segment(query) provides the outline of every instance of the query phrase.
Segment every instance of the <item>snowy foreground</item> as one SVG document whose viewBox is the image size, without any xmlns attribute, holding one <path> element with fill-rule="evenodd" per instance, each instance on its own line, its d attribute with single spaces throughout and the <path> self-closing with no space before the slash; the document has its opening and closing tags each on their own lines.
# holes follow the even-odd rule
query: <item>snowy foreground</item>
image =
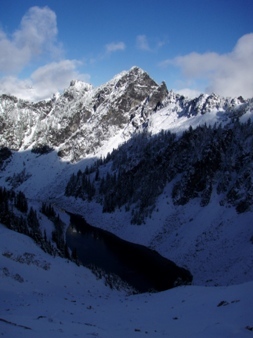
<svg viewBox="0 0 253 338">
<path fill-rule="evenodd" d="M 233 337 L 252 337 L 253 323 L 252 311 L 253 307 L 253 282 L 225 287 L 183 286 L 163 292 L 151 294 L 128 295 L 125 291 L 112 290 L 105 286 L 103 281 L 98 279 L 86 268 L 80 267 L 59 257 L 54 258 L 46 254 L 37 247 L 30 238 L 7 229 L 0 224 L 0 335 L 10 338 L 23 337 L 106 337 Z"/>
</svg>

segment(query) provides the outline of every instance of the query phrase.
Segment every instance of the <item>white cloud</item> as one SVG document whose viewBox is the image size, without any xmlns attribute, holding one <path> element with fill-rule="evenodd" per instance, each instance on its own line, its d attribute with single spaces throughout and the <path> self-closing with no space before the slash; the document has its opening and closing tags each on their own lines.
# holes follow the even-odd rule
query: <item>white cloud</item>
<svg viewBox="0 0 253 338">
<path fill-rule="evenodd" d="M 136 38 L 136 45 L 138 49 L 145 51 L 150 51 L 151 49 L 149 45 L 148 40 L 146 36 L 147 35 L 138 35 Z"/>
<path fill-rule="evenodd" d="M 151 43 L 149 40 L 146 35 L 138 35 L 136 38 L 136 45 L 137 49 L 144 51 L 152 52 L 156 52 L 165 45 L 166 45 L 167 41 L 167 39 L 160 40 L 162 39 L 159 38 L 151 39 Z"/>
<path fill-rule="evenodd" d="M 200 91 L 188 88 L 183 88 L 179 90 L 173 90 L 177 93 L 186 97 L 191 98 L 195 98 L 199 96 L 200 96 L 201 92 Z"/>
<path fill-rule="evenodd" d="M 90 78 L 88 74 L 80 74 L 77 69 L 81 62 L 74 60 L 63 60 L 59 62 L 54 62 L 46 65 L 37 69 L 36 71 L 32 73 L 30 78 L 22 80 L 12 76 L 9 76 L 2 79 L 0 83 L 0 93 L 4 93 L 13 95 L 26 100 L 37 101 L 48 98 L 52 97 L 52 94 L 62 90 L 66 88 L 69 84 L 71 80 L 76 79 L 88 82 Z"/>
<path fill-rule="evenodd" d="M 194 80 L 203 79 L 208 81 L 207 87 L 205 88 L 206 92 L 214 92 L 220 95 L 233 97 L 241 95 L 246 98 L 253 97 L 253 33 L 250 33 L 241 37 L 237 42 L 233 50 L 229 53 L 225 54 L 211 53 L 212 52 L 202 54 L 194 52 L 184 56 L 179 56 L 173 59 L 169 59 L 162 62 L 160 65 L 165 66 L 172 65 L 180 68 L 184 77 L 188 80 Z"/>
<path fill-rule="evenodd" d="M 113 42 L 106 45 L 106 52 L 109 53 L 115 52 L 117 51 L 121 51 L 125 50 L 126 47 L 124 42 L 119 42 L 115 43 Z"/>
<path fill-rule="evenodd" d="M 81 64 L 81 62 L 76 60 L 63 60 L 59 62 L 54 62 L 42 67 L 38 69 L 31 75 L 31 79 L 33 82 L 34 89 L 38 98 L 43 96 L 44 98 L 49 97 L 54 93 L 62 90 L 68 86 L 71 80 L 76 79 L 88 82 L 90 80 L 90 76 L 87 74 L 81 74 L 77 69 Z"/>
<path fill-rule="evenodd" d="M 32 55 L 36 55 L 46 50 L 51 52 L 58 48 L 55 46 L 56 41 L 56 37 L 58 32 L 57 27 L 56 14 L 52 10 L 47 7 L 41 8 L 37 7 L 33 7 L 28 10 L 27 14 L 23 17 L 21 22 L 20 29 L 14 33 L 14 40 L 16 45 L 20 47 L 25 47 L 29 49 Z"/>
<path fill-rule="evenodd" d="M 77 68 L 83 64 L 79 61 L 75 60 L 60 60 L 62 53 L 62 49 L 57 40 L 57 21 L 55 13 L 47 7 L 42 8 L 36 7 L 31 7 L 22 19 L 19 28 L 9 37 L 0 28 L 0 73 L 3 76 L 0 81 L 0 94 L 3 93 L 14 95 L 20 98 L 28 100 L 36 101 L 51 97 L 53 93 L 60 91 L 67 87 L 72 79 L 77 79 L 85 81 L 89 81 L 89 75 L 80 73 Z M 37 69 L 30 76 L 25 79 L 18 78 L 18 73 L 25 70 L 33 62 L 43 61 L 45 59 L 50 61 Z"/>
<path fill-rule="evenodd" d="M 61 54 L 61 49 L 56 42 L 57 31 L 56 16 L 54 12 L 47 7 L 42 8 L 36 7 L 31 7 L 21 21 L 20 28 L 17 30 L 9 37 L 0 29 L 0 72 L 7 74 L 13 74 L 21 70 L 28 65 L 30 61 L 36 58 L 43 53 L 47 53 L 54 56 Z"/>
<path fill-rule="evenodd" d="M 0 94 L 5 94 L 12 95 L 16 96 L 20 98 L 27 99 L 30 97 L 30 91 L 32 87 L 32 80 L 28 79 L 21 80 L 16 77 L 12 76 L 8 76 L 3 78 L 2 78 L 0 82 Z"/>
</svg>

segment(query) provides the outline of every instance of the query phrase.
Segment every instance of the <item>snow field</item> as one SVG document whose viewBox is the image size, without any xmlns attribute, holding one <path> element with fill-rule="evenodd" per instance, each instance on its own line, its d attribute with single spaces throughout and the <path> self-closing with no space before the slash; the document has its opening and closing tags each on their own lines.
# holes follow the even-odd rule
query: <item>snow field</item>
<svg viewBox="0 0 253 338">
<path fill-rule="evenodd" d="M 253 282 L 224 287 L 183 286 L 163 292 L 152 294 L 127 295 L 124 291 L 118 291 L 109 289 L 88 270 L 58 257 L 54 258 L 41 251 L 30 238 L 9 230 L 0 225 L 0 334 L 9 338 L 20 337 L 78 337 L 91 336 L 107 338 L 118 337 L 251 337 L 253 296 L 252 292 Z M 34 255 L 32 260 L 21 263 L 19 258 L 26 253 Z M 48 269 L 41 268 L 43 262 L 47 262 Z"/>
</svg>

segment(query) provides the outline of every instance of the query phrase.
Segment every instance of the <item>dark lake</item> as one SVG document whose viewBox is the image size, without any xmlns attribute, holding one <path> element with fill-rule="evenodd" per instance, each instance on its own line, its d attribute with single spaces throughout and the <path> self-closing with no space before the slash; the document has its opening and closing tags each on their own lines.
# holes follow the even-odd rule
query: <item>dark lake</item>
<svg viewBox="0 0 253 338">
<path fill-rule="evenodd" d="M 188 270 L 178 267 L 176 264 L 160 255 L 155 251 L 141 245 L 136 244 L 123 240 L 109 232 L 89 225 L 82 216 L 78 215 L 70 214 L 70 225 L 67 230 L 66 237 L 67 244 L 71 250 L 76 250 L 79 261 L 86 267 L 96 266 L 108 273 L 113 273 L 117 275 L 124 281 L 135 288 L 139 292 L 147 292 L 151 290 L 160 291 L 168 289 L 178 285 L 191 283 L 192 276 Z"/>
</svg>

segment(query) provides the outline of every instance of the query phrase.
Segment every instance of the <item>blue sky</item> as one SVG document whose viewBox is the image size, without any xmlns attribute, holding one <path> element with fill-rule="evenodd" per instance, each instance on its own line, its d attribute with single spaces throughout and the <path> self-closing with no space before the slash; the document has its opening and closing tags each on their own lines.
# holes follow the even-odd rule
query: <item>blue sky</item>
<svg viewBox="0 0 253 338">
<path fill-rule="evenodd" d="M 225 96 L 236 96 L 253 97 L 253 0 L 190 0 L 186 1 L 174 0 L 74 0 L 22 1 L 0 0 L 0 93 L 10 93 L 26 99 L 38 100 L 49 97 L 56 91 L 61 91 L 68 86 L 71 79 L 79 79 L 97 86 L 108 81 L 115 75 L 136 65 L 145 70 L 158 83 L 165 81 L 168 88 L 189 95 L 193 95 L 199 92 L 213 92 Z"/>
</svg>

